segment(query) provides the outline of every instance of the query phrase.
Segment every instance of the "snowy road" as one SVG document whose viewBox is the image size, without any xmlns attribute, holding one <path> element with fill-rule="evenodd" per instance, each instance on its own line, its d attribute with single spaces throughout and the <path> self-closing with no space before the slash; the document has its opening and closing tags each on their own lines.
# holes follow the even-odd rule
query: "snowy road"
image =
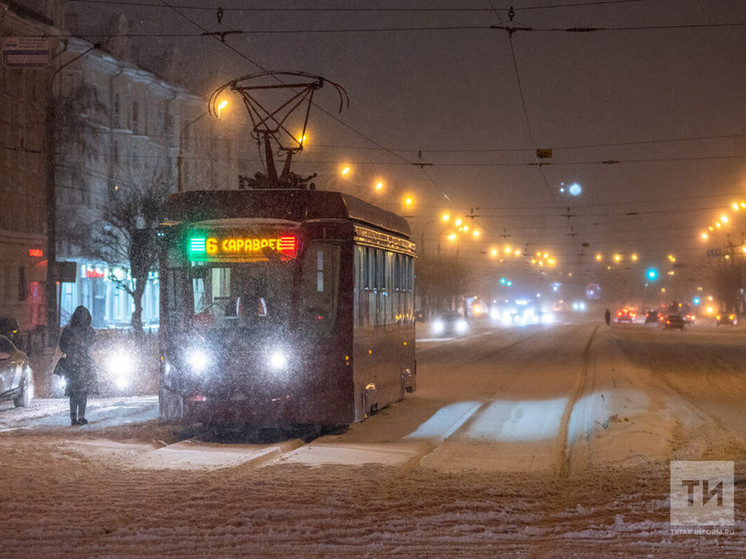
<svg viewBox="0 0 746 559">
<path fill-rule="evenodd" d="M 675 333 L 637 325 L 607 327 L 589 324 L 480 331 L 465 339 L 418 342 L 418 390 L 403 401 L 344 431 L 319 437 L 312 433 L 215 436 L 199 430 L 180 430 L 158 423 L 156 397 L 93 399 L 86 428 L 67 426 L 64 400 L 37 400 L 26 410 L 0 406 L 0 468 L 6 481 L 0 489 L 1 557 L 83 557 L 382 556 L 664 556 L 743 556 L 746 503 L 740 491 L 746 458 L 746 410 L 740 405 L 746 390 L 746 330 L 697 327 Z M 669 524 L 669 460 L 735 460 L 736 480 L 736 526 L 722 535 L 680 535 Z"/>
</svg>

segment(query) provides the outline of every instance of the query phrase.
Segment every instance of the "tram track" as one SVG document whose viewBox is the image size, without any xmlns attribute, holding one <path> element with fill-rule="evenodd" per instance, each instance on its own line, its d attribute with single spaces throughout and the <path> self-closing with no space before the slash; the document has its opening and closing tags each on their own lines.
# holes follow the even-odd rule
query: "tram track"
<svg viewBox="0 0 746 559">
<path fill-rule="evenodd" d="M 582 362 L 575 379 L 575 386 L 565 406 L 559 423 L 556 450 L 556 465 L 554 469 L 557 476 L 561 478 L 568 477 L 573 456 L 570 430 L 572 415 L 577 404 L 584 396 L 593 391 L 597 372 L 597 368 L 591 348 L 598 329 L 596 325 L 585 343 L 582 356 Z M 407 473 L 417 468 L 424 459 L 450 440 L 465 434 L 485 413 L 494 404 L 500 400 L 504 391 L 533 366 L 533 361 L 526 361 L 501 382 L 498 388 L 491 393 L 484 401 L 474 404 L 453 422 L 439 437 L 430 440 L 421 453 L 409 460 L 402 468 L 402 473 Z M 472 362 L 483 359 L 488 355 L 493 357 L 516 348 L 536 338 L 542 332 L 537 332 L 514 341 L 495 350 L 486 350 L 477 358 L 469 359 Z"/>
<path fill-rule="evenodd" d="M 571 464 L 573 446 L 570 431 L 573 411 L 575 411 L 578 403 L 585 395 L 592 393 L 596 379 L 597 373 L 596 359 L 591 350 L 599 326 L 595 326 L 583 350 L 582 365 L 576 379 L 575 389 L 565 407 L 560 423 L 558 438 L 559 461 L 557 469 L 560 478 L 567 477 Z"/>
</svg>

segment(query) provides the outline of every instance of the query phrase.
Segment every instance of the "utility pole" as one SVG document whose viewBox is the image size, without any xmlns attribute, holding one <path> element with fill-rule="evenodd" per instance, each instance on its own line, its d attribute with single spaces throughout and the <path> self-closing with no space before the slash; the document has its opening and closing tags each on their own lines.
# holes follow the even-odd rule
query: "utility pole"
<svg viewBox="0 0 746 559">
<path fill-rule="evenodd" d="M 56 207 L 55 154 L 57 139 L 58 116 L 56 110 L 56 101 L 54 93 L 54 81 L 61 70 L 84 56 L 93 50 L 101 47 L 101 43 L 97 43 L 67 62 L 59 66 L 50 76 L 46 109 L 46 122 L 47 126 L 45 138 L 46 164 L 46 190 L 45 195 L 46 207 L 47 253 L 46 302 L 47 332 L 47 346 L 56 346 L 59 333 L 60 321 L 58 305 L 57 286 L 58 277 L 57 270 L 57 237 L 56 233 L 57 217 Z"/>
</svg>

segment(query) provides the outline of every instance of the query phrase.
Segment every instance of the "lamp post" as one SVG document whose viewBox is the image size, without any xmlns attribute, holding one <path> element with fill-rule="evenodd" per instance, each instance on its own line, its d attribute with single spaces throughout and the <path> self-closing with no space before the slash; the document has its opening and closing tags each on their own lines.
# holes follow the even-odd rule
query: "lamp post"
<svg viewBox="0 0 746 559">
<path fill-rule="evenodd" d="M 47 326 L 47 345 L 52 346 L 56 345 L 60 323 L 59 309 L 57 293 L 57 279 L 58 281 L 56 254 L 56 228 L 57 220 L 56 203 L 55 156 L 54 151 L 57 139 L 56 128 L 58 126 L 54 93 L 54 81 L 61 70 L 78 60 L 93 50 L 101 47 L 102 43 L 96 43 L 70 60 L 56 68 L 49 80 L 49 86 L 46 110 L 46 143 L 45 147 L 46 157 L 46 186 L 45 190 L 46 212 L 47 244 L 46 306 Z"/>
</svg>

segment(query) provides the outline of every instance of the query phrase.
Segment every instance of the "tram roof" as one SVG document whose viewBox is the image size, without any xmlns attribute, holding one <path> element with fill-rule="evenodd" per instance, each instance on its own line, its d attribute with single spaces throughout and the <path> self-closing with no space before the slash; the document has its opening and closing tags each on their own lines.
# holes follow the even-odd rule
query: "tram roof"
<svg viewBox="0 0 746 559">
<path fill-rule="evenodd" d="M 166 219 L 176 221 L 200 221 L 231 218 L 256 218 L 279 219 L 299 222 L 318 219 L 347 219 L 369 225 L 409 237 L 411 233 L 407 220 L 402 217 L 373 205 L 353 196 L 333 191 L 289 189 L 258 189 L 254 190 L 206 190 L 190 191 L 173 194 L 168 198 L 166 209 Z"/>
</svg>

